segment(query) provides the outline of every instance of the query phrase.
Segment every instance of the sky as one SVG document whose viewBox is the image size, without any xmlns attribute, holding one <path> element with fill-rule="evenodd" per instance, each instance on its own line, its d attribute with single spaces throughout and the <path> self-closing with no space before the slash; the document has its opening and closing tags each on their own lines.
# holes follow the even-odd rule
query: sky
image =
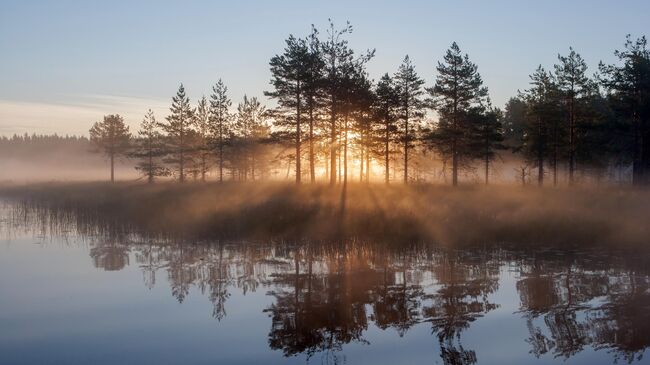
<svg viewBox="0 0 650 365">
<path fill-rule="evenodd" d="M 220 77 L 225 82 L 235 105 L 245 94 L 259 97 L 272 107 L 273 103 L 262 95 L 270 87 L 269 58 L 282 52 L 287 35 L 306 36 L 312 24 L 324 31 L 330 17 L 339 26 L 350 20 L 355 30 L 348 38 L 353 49 L 358 52 L 375 48 L 377 54 L 368 67 L 371 77 L 377 79 L 385 72 L 394 73 L 406 54 L 414 61 L 418 73 L 430 87 L 436 78 L 435 66 L 453 41 L 476 63 L 495 105 L 503 106 L 508 99 L 528 87 L 529 76 L 539 64 L 551 70 L 559 53 L 566 54 L 571 45 L 587 60 L 590 73 L 596 72 L 599 61 L 616 62 L 613 51 L 622 48 L 626 34 L 650 36 L 650 0 L 608 1 L 521 1 L 432 1 L 305 1 L 262 0 L 256 1 L 92 1 L 56 1 L 0 0 L 0 135 L 19 133 L 48 133 L 87 135 L 91 124 L 106 114 L 120 113 L 134 131 L 150 107 L 161 121 L 167 114 L 171 99 L 182 82 L 193 103 L 203 95 L 209 95 L 212 86 Z"/>
</svg>

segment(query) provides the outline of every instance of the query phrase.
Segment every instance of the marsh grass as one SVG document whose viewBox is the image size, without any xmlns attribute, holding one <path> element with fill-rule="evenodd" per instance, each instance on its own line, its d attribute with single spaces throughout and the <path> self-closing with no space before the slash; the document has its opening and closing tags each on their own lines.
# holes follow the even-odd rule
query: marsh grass
<svg viewBox="0 0 650 365">
<path fill-rule="evenodd" d="M 343 238 L 363 239 L 396 243 L 429 242 L 450 246 L 485 244 L 501 244 L 521 246 L 573 246 L 612 245 L 618 247 L 645 245 L 649 243 L 650 193 L 642 190 L 606 188 L 552 189 L 471 186 L 458 188 L 430 185 L 397 186 L 350 184 L 347 188 L 322 185 L 296 185 L 283 183 L 172 184 L 164 183 L 152 185 L 125 183 L 113 184 L 95 183 L 21 185 L 0 187 L 0 196 L 24 211 L 34 212 L 51 227 L 58 226 L 88 234 L 114 235 L 137 234 L 144 236 L 179 237 L 197 240 L 230 239 L 254 239 L 329 240 Z"/>
</svg>

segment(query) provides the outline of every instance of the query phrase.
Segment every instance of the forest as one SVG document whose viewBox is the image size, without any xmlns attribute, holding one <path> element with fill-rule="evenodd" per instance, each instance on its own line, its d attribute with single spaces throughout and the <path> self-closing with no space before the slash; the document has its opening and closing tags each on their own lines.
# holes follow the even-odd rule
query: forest
<svg viewBox="0 0 650 365">
<path fill-rule="evenodd" d="M 442 182 L 457 185 L 462 181 L 488 184 L 495 176 L 494 165 L 498 162 L 507 167 L 498 173 L 501 181 L 552 186 L 607 182 L 621 184 L 646 185 L 650 180 L 650 54 L 645 37 L 627 37 L 621 49 L 613 51 L 619 61 L 615 64 L 600 63 L 597 70 L 589 70 L 583 57 L 571 47 L 567 54 L 558 54 L 556 63 L 531 70 L 529 87 L 513 95 L 502 109 L 493 105 L 477 66 L 454 41 L 433 70 L 416 71 L 413 60 L 406 55 L 398 69 L 387 72 L 377 80 L 371 79 L 366 69 L 376 51 L 354 52 L 348 39 L 353 30 L 350 22 L 340 28 L 331 23 L 324 31 L 314 28 L 304 37 L 288 36 L 284 49 L 269 60 L 270 84 L 264 94 L 275 106 L 267 107 L 259 97 L 244 96 L 235 108 L 222 79 L 216 82 L 209 94 L 192 103 L 182 83 L 173 97 L 169 115 L 162 118 L 149 109 L 135 134 L 131 132 L 119 114 L 107 115 L 90 128 L 90 140 L 110 161 L 112 182 L 116 157 L 127 157 L 133 161 L 138 172 L 149 182 L 162 178 L 184 181 L 229 180 L 241 181 L 291 179 L 298 183 L 305 181 L 345 184 L 349 181 L 371 182 Z M 436 76 L 428 84 L 423 74 Z"/>
</svg>

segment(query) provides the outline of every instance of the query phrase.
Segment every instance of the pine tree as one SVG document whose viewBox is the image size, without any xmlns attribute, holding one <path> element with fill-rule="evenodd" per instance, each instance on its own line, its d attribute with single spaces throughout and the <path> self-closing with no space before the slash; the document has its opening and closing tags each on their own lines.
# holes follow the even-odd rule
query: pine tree
<svg viewBox="0 0 650 365">
<path fill-rule="evenodd" d="M 342 182 L 347 185 L 348 175 L 348 155 L 350 144 L 349 131 L 354 128 L 355 121 L 363 109 L 369 110 L 370 104 L 369 100 L 370 86 L 365 68 L 365 63 L 373 56 L 369 55 L 368 57 L 361 57 L 357 59 L 350 59 L 346 62 L 341 64 L 339 78 L 338 82 L 340 87 L 339 100 L 339 109 L 341 117 L 340 134 L 340 143 L 343 147 L 342 156 Z"/>
<path fill-rule="evenodd" d="M 210 116 L 210 112 L 207 99 L 204 95 L 199 101 L 196 110 L 194 124 L 196 131 L 196 140 L 193 149 L 198 161 L 198 171 L 201 176 L 201 181 L 205 182 L 206 178 L 206 174 L 209 170 L 210 144 L 209 138 L 211 133 Z"/>
<path fill-rule="evenodd" d="M 114 161 L 116 157 L 125 153 L 128 149 L 131 136 L 129 132 L 129 128 L 125 125 L 122 117 L 117 114 L 104 116 L 103 121 L 94 123 L 89 132 L 91 142 L 97 146 L 110 160 L 110 174 L 111 182 L 114 182 Z"/>
<path fill-rule="evenodd" d="M 512 97 L 507 101 L 503 118 L 504 144 L 510 149 L 516 152 L 520 149 L 523 142 L 526 119 L 526 102 L 518 97 Z"/>
<path fill-rule="evenodd" d="M 527 159 L 534 163 L 538 170 L 538 185 L 542 186 L 544 181 L 545 169 L 544 165 L 546 160 L 550 155 L 553 161 L 554 173 L 556 177 L 557 158 L 558 154 L 557 149 L 558 144 L 554 142 L 554 135 L 561 115 L 558 111 L 558 90 L 552 74 L 548 72 L 540 65 L 535 72 L 530 76 L 532 87 L 524 92 L 521 97 L 527 103 L 527 121 L 525 126 L 524 137 L 521 151 Z"/>
<path fill-rule="evenodd" d="M 571 186 L 574 182 L 574 172 L 576 167 L 577 135 L 577 130 L 578 120 L 581 115 L 581 107 L 590 90 L 590 81 L 586 75 L 587 65 L 580 55 L 571 48 L 568 56 L 557 55 L 560 63 L 554 66 L 558 87 L 561 92 L 564 99 L 567 112 L 569 168 L 569 183 Z"/>
<path fill-rule="evenodd" d="M 423 87 L 424 81 L 418 76 L 412 63 L 407 54 L 394 77 L 395 86 L 397 91 L 398 101 L 398 115 L 401 122 L 404 164 L 404 184 L 408 183 L 409 150 L 413 145 L 413 141 L 417 139 L 414 135 L 414 124 L 418 122 L 424 115 L 424 104 L 421 98 L 424 91 Z"/>
<path fill-rule="evenodd" d="M 147 179 L 148 183 L 153 183 L 156 176 L 168 176 L 170 172 L 159 160 L 165 151 L 163 137 L 159 130 L 153 111 L 150 108 L 141 123 L 138 133 L 138 138 L 135 142 L 134 149 L 129 153 L 129 157 L 136 158 L 139 160 L 135 168 L 143 174 Z"/>
<path fill-rule="evenodd" d="M 296 183 L 301 183 L 301 169 L 302 123 L 302 116 L 305 99 L 304 91 L 308 70 L 309 49 L 305 40 L 295 38 L 292 34 L 286 41 L 286 47 L 283 54 L 274 56 L 270 62 L 272 78 L 271 83 L 275 90 L 264 94 L 278 100 L 278 107 L 273 114 L 277 126 L 291 131 L 287 134 L 294 142 L 295 149 Z"/>
<path fill-rule="evenodd" d="M 434 131 L 430 137 L 430 142 L 446 157 L 452 158 L 452 183 L 455 187 L 458 183 L 458 173 L 459 165 L 468 157 L 472 155 L 469 146 L 471 142 L 471 121 L 468 117 L 468 113 L 471 108 L 482 104 L 487 95 L 487 90 L 483 85 L 481 77 L 475 64 L 470 61 L 467 54 L 463 55 L 455 41 L 444 57 L 444 62 L 438 62 L 436 82 L 434 87 L 429 90 L 433 99 L 433 106 L 437 111 L 440 118 Z"/>
<path fill-rule="evenodd" d="M 360 181 L 369 182 L 370 174 L 370 156 L 374 149 L 375 141 L 374 120 L 373 106 L 375 102 L 375 97 L 372 84 L 364 70 L 358 70 L 359 73 L 354 77 L 354 81 L 351 90 L 352 103 L 353 107 L 351 115 L 353 121 L 352 128 L 356 133 L 356 140 L 354 141 L 358 151 L 360 166 Z"/>
<path fill-rule="evenodd" d="M 232 117 L 229 110 L 232 104 L 231 100 L 227 97 L 227 88 L 220 78 L 219 81 L 213 86 L 210 98 L 209 122 L 213 143 L 218 157 L 219 181 L 223 183 L 224 157 L 224 150 L 231 131 L 231 125 Z"/>
<path fill-rule="evenodd" d="M 308 140 L 309 146 L 308 150 L 310 177 L 311 183 L 315 183 L 315 166 L 316 162 L 315 157 L 315 144 L 317 136 L 316 131 L 318 127 L 318 112 L 323 103 L 323 98 L 324 62 L 321 50 L 321 45 L 316 28 L 312 26 L 312 31 L 306 40 L 308 48 L 308 52 L 306 60 L 306 69 L 305 80 L 303 88 L 306 101 L 306 108 L 308 120 Z"/>
<path fill-rule="evenodd" d="M 650 184 L 650 50 L 648 50 L 646 37 L 642 37 L 634 41 L 628 34 L 624 49 L 614 52 L 622 64 L 618 65 L 605 65 L 601 63 L 599 67 L 602 74 L 601 82 L 607 91 L 610 102 L 618 120 L 618 132 L 624 135 L 625 139 L 621 145 L 622 154 L 632 161 L 632 174 L 633 184 Z"/>
<path fill-rule="evenodd" d="M 333 22 L 330 19 L 330 26 L 328 30 L 327 39 L 321 43 L 321 50 L 325 64 L 324 71 L 325 76 L 324 81 L 324 97 L 327 99 L 326 104 L 326 108 L 329 114 L 329 125 L 330 167 L 329 172 L 331 185 L 335 184 L 337 179 L 337 169 L 336 162 L 339 149 L 339 132 L 337 126 L 339 116 L 341 85 L 341 73 L 342 65 L 350 61 L 353 55 L 352 51 L 348 46 L 348 41 L 342 37 L 352 32 L 352 25 L 348 22 L 345 27 L 339 30 L 335 29 Z"/>
<path fill-rule="evenodd" d="M 485 185 L 488 185 L 489 179 L 489 170 L 490 164 L 496 156 L 498 151 L 506 148 L 503 143 L 504 139 L 503 124 L 502 125 L 503 114 L 498 108 L 494 108 L 489 105 L 485 108 L 479 107 L 472 108 L 469 113 L 469 118 L 474 120 L 472 123 L 475 129 L 475 135 L 473 138 L 473 148 L 477 157 L 483 161 L 484 167 Z"/>
<path fill-rule="evenodd" d="M 267 138 L 269 130 L 265 120 L 266 114 L 266 108 L 254 97 L 248 98 L 245 94 L 243 100 L 238 106 L 235 121 L 235 134 L 238 138 L 237 149 L 239 150 L 240 170 L 243 171 L 243 177 L 246 181 L 249 171 L 251 180 L 255 180 L 259 145 Z"/>
<path fill-rule="evenodd" d="M 192 129 L 194 122 L 194 111 L 191 107 L 189 98 L 186 96 L 183 84 L 181 84 L 176 95 L 172 99 L 171 113 L 166 119 L 168 123 L 159 123 L 160 126 L 166 134 L 169 149 L 168 152 L 172 156 L 168 161 L 178 165 L 179 179 L 181 183 L 185 181 L 185 165 L 188 152 L 190 152 L 191 147 L 188 135 Z"/>
<path fill-rule="evenodd" d="M 395 86 L 393 80 L 387 72 L 380 80 L 377 85 L 375 91 L 376 98 L 375 105 L 375 111 L 377 123 L 380 124 L 380 139 L 383 146 L 383 152 L 385 172 L 385 183 L 388 184 L 390 179 L 389 173 L 390 167 L 390 146 L 396 139 L 397 128 L 396 124 L 397 118 L 397 109 L 399 105 L 399 96 Z"/>
<path fill-rule="evenodd" d="M 345 138 L 347 134 L 346 125 L 350 110 L 350 91 L 346 87 L 350 85 L 354 73 L 363 68 L 365 64 L 374 56 L 374 50 L 370 50 L 355 59 L 353 51 L 349 48 L 347 40 L 342 37 L 352 32 L 352 27 L 349 22 L 340 30 L 335 29 L 331 19 L 327 39 L 320 43 L 322 56 L 324 64 L 323 75 L 323 95 L 325 107 L 329 115 L 330 159 L 330 184 L 335 184 L 337 180 L 337 157 L 341 150 L 341 143 L 345 143 Z M 347 148 L 344 144 L 344 159 Z M 338 169 L 338 176 L 343 172 Z"/>
</svg>

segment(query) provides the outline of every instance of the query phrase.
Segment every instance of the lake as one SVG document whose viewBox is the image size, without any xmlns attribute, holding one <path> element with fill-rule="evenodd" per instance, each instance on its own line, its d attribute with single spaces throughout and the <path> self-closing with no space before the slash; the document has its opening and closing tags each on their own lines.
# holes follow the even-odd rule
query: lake
<svg viewBox="0 0 650 365">
<path fill-rule="evenodd" d="M 517 249 L 517 245 L 487 244 L 457 249 L 422 243 L 391 244 L 350 239 L 339 241 L 201 241 L 148 237 L 136 231 L 107 232 L 98 221 L 95 226 L 70 214 L 52 214 L 42 210 L 27 211 L 5 203 L 0 214 L 0 364 L 283 364 L 287 363 L 412 364 L 573 364 L 650 363 L 644 355 L 650 343 L 650 255 L 636 251 L 543 247 Z"/>
</svg>

